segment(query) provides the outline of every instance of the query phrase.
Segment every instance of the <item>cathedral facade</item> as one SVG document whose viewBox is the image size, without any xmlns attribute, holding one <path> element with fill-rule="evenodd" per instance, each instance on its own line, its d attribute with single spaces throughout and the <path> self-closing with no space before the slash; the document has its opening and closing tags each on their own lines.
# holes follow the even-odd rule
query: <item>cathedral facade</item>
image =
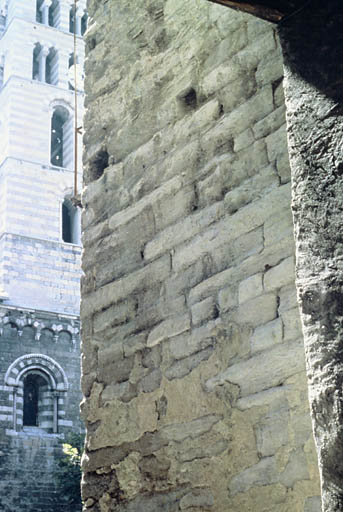
<svg viewBox="0 0 343 512">
<path fill-rule="evenodd" d="M 80 225 L 79 209 L 72 201 L 76 177 L 80 182 L 81 160 L 75 154 L 75 144 L 80 145 L 73 128 L 81 125 L 83 98 L 80 70 L 83 64 L 83 48 L 82 35 L 86 27 L 87 19 L 84 1 L 73 2 L 65 0 L 10 0 L 0 2 L 0 283 L 0 462 L 2 476 L 0 486 L 0 508 L 3 512 L 25 510 L 38 512 L 42 510 L 59 510 L 53 476 L 63 440 L 71 432 L 81 433 L 82 429 L 79 414 L 80 339 L 79 335 Z M 75 75 L 79 83 L 76 87 L 80 92 L 75 93 Z"/>
</svg>

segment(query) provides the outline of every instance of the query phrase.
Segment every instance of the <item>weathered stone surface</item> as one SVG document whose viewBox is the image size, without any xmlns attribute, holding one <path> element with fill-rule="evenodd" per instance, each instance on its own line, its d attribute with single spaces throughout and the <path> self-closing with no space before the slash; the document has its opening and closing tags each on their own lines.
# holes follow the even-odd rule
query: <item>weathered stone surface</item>
<svg viewBox="0 0 343 512">
<path fill-rule="evenodd" d="M 282 384 L 289 376 L 304 371 L 303 347 L 300 341 L 273 347 L 269 352 L 267 358 L 262 354 L 258 354 L 243 362 L 239 362 L 206 382 L 206 386 L 209 391 L 222 384 L 227 381 L 236 384 L 240 386 L 242 396 L 259 392 L 265 389 Z"/>
<path fill-rule="evenodd" d="M 306 499 L 318 495 L 318 477 L 309 419 L 303 348 L 297 322 L 293 268 L 294 246 L 290 205 L 291 192 L 286 143 L 280 46 L 272 26 L 204 1 L 154 0 L 121 3 L 90 0 L 86 89 L 85 151 L 86 187 L 84 194 L 85 247 L 82 315 L 87 326 L 84 385 L 88 393 L 83 409 L 88 429 L 83 491 L 91 512 L 119 512 L 195 510 L 276 512 L 303 511 Z M 100 146 L 105 146 L 112 162 L 97 181 L 92 179 L 91 161 Z"/>
<path fill-rule="evenodd" d="M 283 339 L 283 331 L 281 319 L 278 318 L 266 324 L 256 328 L 254 331 L 250 341 L 251 343 L 251 348 L 252 352 L 264 350 L 273 346 L 278 343 L 281 343 Z"/>
<path fill-rule="evenodd" d="M 338 320 L 342 315 L 342 198 L 343 190 L 341 173 L 342 93 L 340 78 L 342 74 L 342 62 L 339 56 L 343 42 L 341 27 L 343 17 L 342 4 L 336 0 L 331 0 L 325 7 L 319 2 L 315 3 L 316 15 L 312 16 L 312 9 L 304 9 L 298 17 L 280 29 L 285 63 L 285 91 L 290 162 L 292 171 L 293 189 L 293 214 L 294 218 L 297 262 L 296 277 L 303 327 L 312 419 L 318 452 L 322 489 L 322 509 L 326 512 L 342 509 L 343 498 L 342 431 L 341 411 L 343 402 L 342 391 L 342 368 L 341 359 L 342 325 Z M 324 29 L 327 24 L 331 25 L 329 31 Z"/>
</svg>

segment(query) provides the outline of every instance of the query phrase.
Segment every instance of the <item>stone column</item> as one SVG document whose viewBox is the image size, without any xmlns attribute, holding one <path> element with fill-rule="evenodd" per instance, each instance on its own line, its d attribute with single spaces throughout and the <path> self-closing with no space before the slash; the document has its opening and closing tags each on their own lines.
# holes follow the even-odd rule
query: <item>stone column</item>
<svg viewBox="0 0 343 512">
<path fill-rule="evenodd" d="M 17 431 L 17 388 L 15 387 L 13 387 L 13 430 Z"/>
<path fill-rule="evenodd" d="M 311 411 L 315 439 L 318 453 L 322 487 L 322 502 L 323 512 L 343 511 L 343 273 L 343 85 L 343 61 L 342 57 L 343 41 L 343 5 L 341 0 L 315 0 L 306 4 L 305 8 L 284 20 L 279 26 L 279 30 L 284 56 L 285 88 L 289 150 L 293 184 L 292 206 L 294 219 L 297 263 L 296 281 L 303 326 Z"/>
<path fill-rule="evenodd" d="M 42 23 L 45 25 L 49 25 L 49 9 L 52 3 L 52 0 L 44 0 L 40 8 L 40 10 L 42 14 Z"/>
<path fill-rule="evenodd" d="M 39 75 L 38 79 L 42 82 L 46 82 L 46 59 L 49 52 L 48 48 L 42 47 L 41 51 L 38 56 L 39 66 Z"/>
<path fill-rule="evenodd" d="M 58 431 L 58 392 L 56 391 L 55 390 L 52 394 L 53 400 L 53 433 L 57 433 Z"/>
</svg>

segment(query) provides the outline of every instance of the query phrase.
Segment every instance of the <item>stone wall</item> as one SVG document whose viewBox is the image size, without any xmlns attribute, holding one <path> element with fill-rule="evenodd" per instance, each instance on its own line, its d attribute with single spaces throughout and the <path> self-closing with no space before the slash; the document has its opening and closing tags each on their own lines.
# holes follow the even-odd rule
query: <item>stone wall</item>
<svg viewBox="0 0 343 512">
<path fill-rule="evenodd" d="M 318 470 L 308 407 L 302 336 L 294 284 L 294 249 L 290 197 L 290 173 L 287 153 L 282 82 L 282 61 L 277 37 L 271 25 L 200 0 L 165 0 L 122 2 L 90 0 L 91 25 L 87 35 L 85 144 L 84 241 L 82 296 L 84 417 L 88 428 L 83 491 L 86 510 L 93 512 L 150 510 L 155 511 L 283 511 L 316 512 L 320 510 Z"/>
<path fill-rule="evenodd" d="M 0 510 L 6 512 L 26 510 L 30 512 L 61 512 L 66 510 L 66 504 L 56 500 L 56 475 L 58 460 L 62 453 L 61 443 L 70 432 L 79 433 L 84 430 L 79 415 L 80 390 L 79 335 L 79 318 L 74 317 L 0 306 L 0 342 L 1 346 L 0 365 Z M 38 420 L 36 426 L 23 426 L 24 378 L 28 375 L 44 375 L 49 383 L 49 387 L 40 401 Z M 56 428 L 54 424 L 54 401 L 56 401 Z"/>
</svg>

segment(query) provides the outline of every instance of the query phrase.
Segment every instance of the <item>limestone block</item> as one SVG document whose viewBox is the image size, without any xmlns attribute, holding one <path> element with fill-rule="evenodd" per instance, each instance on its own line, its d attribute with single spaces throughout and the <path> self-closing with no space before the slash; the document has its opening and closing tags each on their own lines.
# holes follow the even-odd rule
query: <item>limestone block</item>
<svg viewBox="0 0 343 512">
<path fill-rule="evenodd" d="M 225 210 L 231 213 L 235 213 L 238 209 L 259 198 L 266 194 L 266 193 L 270 188 L 279 186 L 279 179 L 273 166 L 268 166 L 258 170 L 258 174 L 257 174 L 244 180 L 242 184 L 232 189 L 225 195 L 224 200 Z"/>
<path fill-rule="evenodd" d="M 214 344 L 210 344 L 208 347 L 180 360 L 175 361 L 165 372 L 166 378 L 170 380 L 175 379 L 181 379 L 189 374 L 203 362 L 208 360 L 212 355 L 214 351 Z"/>
<path fill-rule="evenodd" d="M 291 179 L 291 171 L 288 154 L 284 153 L 280 155 L 279 154 L 276 160 L 276 165 L 278 174 L 280 177 L 281 184 L 289 182 Z"/>
<path fill-rule="evenodd" d="M 282 410 L 264 416 L 260 422 L 259 421 L 255 429 L 257 448 L 258 452 L 264 457 L 274 455 L 281 446 L 287 445 L 288 441 L 288 430 L 289 414 L 287 409 L 280 409 Z"/>
<path fill-rule="evenodd" d="M 233 63 L 230 62 L 222 64 L 216 68 L 210 73 L 205 77 L 201 85 L 201 90 L 206 97 L 211 95 L 229 83 L 235 81 L 239 76 L 241 72 L 238 66 Z"/>
<path fill-rule="evenodd" d="M 273 245 L 283 238 L 287 238 L 290 242 L 290 244 L 294 245 L 293 236 L 293 222 L 291 210 L 289 206 L 287 208 L 280 211 L 276 213 L 274 217 L 267 219 L 264 225 L 264 230 L 265 246 Z M 289 199 L 290 202 L 290 196 Z"/>
<path fill-rule="evenodd" d="M 302 326 L 300 316 L 299 307 L 282 312 L 281 316 L 284 327 L 284 340 L 298 339 L 302 339 L 303 334 L 302 331 Z"/>
<path fill-rule="evenodd" d="M 203 130 L 208 127 L 208 125 L 214 124 L 219 117 L 220 109 L 219 103 L 217 99 L 209 101 L 199 109 L 188 119 L 183 119 L 175 124 L 175 133 L 179 141 L 187 139 L 196 133 Z"/>
<path fill-rule="evenodd" d="M 278 265 L 274 267 L 265 273 L 264 278 L 264 287 L 266 291 L 272 291 L 280 288 L 289 284 L 293 283 L 295 278 L 294 271 L 295 273 L 294 261 L 294 257 L 292 256 L 285 259 Z"/>
<path fill-rule="evenodd" d="M 189 265 L 205 253 L 209 244 L 211 245 L 213 252 L 218 247 L 232 241 L 240 236 L 253 230 L 262 225 L 266 219 L 273 215 L 273 211 L 275 207 L 281 207 L 289 197 L 284 192 L 290 185 L 283 185 L 285 186 L 273 189 L 265 197 L 242 208 L 229 218 L 225 217 L 214 225 L 193 239 L 191 243 L 177 250 L 173 259 L 173 267 L 176 272 Z"/>
<path fill-rule="evenodd" d="M 161 430 L 162 437 L 170 441 L 181 442 L 188 438 L 195 439 L 206 433 L 211 431 L 215 424 L 219 422 L 222 419 L 220 415 L 213 414 L 209 414 L 188 422 L 172 423 L 162 427 Z"/>
<path fill-rule="evenodd" d="M 269 115 L 264 118 L 256 123 L 253 127 L 253 132 L 255 139 L 263 138 L 267 136 L 271 133 L 278 129 L 285 124 L 285 108 L 282 104 L 281 106 L 272 111 Z"/>
<path fill-rule="evenodd" d="M 306 499 L 306 500 L 304 508 L 304 512 L 322 512 L 321 496 L 314 496 Z"/>
<path fill-rule="evenodd" d="M 278 478 L 277 466 L 275 457 L 266 457 L 253 466 L 248 468 L 233 478 L 229 484 L 229 490 L 232 495 L 248 491 L 251 488 L 257 486 L 262 486 L 277 482 Z"/>
<path fill-rule="evenodd" d="M 193 305 L 191 309 L 192 324 L 195 326 L 203 322 L 203 321 L 215 318 L 218 314 L 218 310 L 213 298 L 210 297 L 202 301 Z"/>
<path fill-rule="evenodd" d="M 280 386 L 269 389 L 244 397 L 237 400 L 237 407 L 241 410 L 246 410 L 255 407 L 259 407 L 270 406 L 276 403 L 278 404 L 285 400 L 286 393 L 289 391 L 289 386 L 285 385 L 280 387 Z"/>
<path fill-rule="evenodd" d="M 174 359 L 181 359 L 197 352 L 206 348 L 210 345 L 214 344 L 214 337 L 213 330 L 216 325 L 216 321 L 210 321 L 205 325 L 192 330 L 192 332 L 173 338 L 170 342 L 169 348 L 170 352 Z"/>
<path fill-rule="evenodd" d="M 241 262 L 237 262 L 235 266 L 219 272 L 197 284 L 190 290 L 188 300 L 190 305 L 197 302 L 215 293 L 220 289 L 230 285 L 235 285 L 238 281 L 243 280 L 247 275 L 251 275 L 265 270 L 266 265 L 272 266 L 277 264 L 287 256 L 293 254 L 293 246 L 289 245 L 289 240 L 282 238 L 279 242 L 269 247 L 257 254 L 252 255 Z"/>
<path fill-rule="evenodd" d="M 206 388 L 210 391 L 227 381 L 239 385 L 241 390 L 242 397 L 268 389 L 279 385 L 292 375 L 304 371 L 305 365 L 303 344 L 299 341 L 288 343 L 282 343 L 270 349 L 267 356 L 263 353 L 258 354 L 245 361 L 238 362 L 222 372 L 206 381 Z"/>
<path fill-rule="evenodd" d="M 183 510 L 196 507 L 203 508 L 211 508 L 214 504 L 214 499 L 212 494 L 209 489 L 202 488 L 193 489 L 190 493 L 186 494 L 180 501 L 180 509 Z"/>
<path fill-rule="evenodd" d="M 219 291 L 218 296 L 218 302 L 220 310 L 220 311 L 224 312 L 236 307 L 238 304 L 238 291 L 236 286 L 229 286 Z"/>
<path fill-rule="evenodd" d="M 83 315 L 87 316 L 110 306 L 122 300 L 139 288 L 151 282 L 153 277 L 155 283 L 164 281 L 168 275 L 170 270 L 170 258 L 167 256 L 160 259 L 135 272 L 133 272 L 127 276 L 105 285 L 94 292 L 83 297 L 81 305 Z"/>
<path fill-rule="evenodd" d="M 196 213 L 169 227 L 164 230 L 154 239 L 146 244 L 144 251 L 144 256 L 147 261 L 154 259 L 159 255 L 169 250 L 179 244 L 192 237 L 211 224 L 220 219 L 224 212 L 224 208 L 222 203 L 215 203 L 215 204 Z"/>
<path fill-rule="evenodd" d="M 246 148 L 254 143 L 255 140 L 252 132 L 251 128 L 249 128 L 244 131 L 236 136 L 235 135 L 234 142 L 234 151 L 237 152 L 241 150 Z"/>
<path fill-rule="evenodd" d="M 286 467 L 281 476 L 281 482 L 289 488 L 293 487 L 295 483 L 300 481 L 309 479 L 309 474 L 307 466 L 307 462 L 306 457 L 304 451 L 299 450 L 291 454 L 290 459 Z"/>
<path fill-rule="evenodd" d="M 275 131 L 266 137 L 266 141 L 269 161 L 272 162 L 274 161 L 281 155 L 287 154 L 287 141 L 286 130 L 283 124 L 277 131 Z"/>
<path fill-rule="evenodd" d="M 160 343 L 165 340 L 176 336 L 190 329 L 190 321 L 189 314 L 187 313 L 181 316 L 173 317 L 167 319 L 161 323 L 156 326 L 149 334 L 147 341 L 147 346 L 152 347 Z"/>
<path fill-rule="evenodd" d="M 281 54 L 280 50 L 276 49 L 261 59 L 259 64 L 255 75 L 257 84 L 260 87 L 266 84 L 275 82 L 283 77 L 283 66 Z"/>
<path fill-rule="evenodd" d="M 297 307 L 298 306 L 296 289 L 294 285 L 288 285 L 290 286 L 283 287 L 279 292 L 280 301 L 279 308 L 279 313 L 283 313 L 283 312 Z"/>
<path fill-rule="evenodd" d="M 162 201 L 168 196 L 176 194 L 182 188 L 182 180 L 177 176 L 162 184 L 164 185 L 144 196 L 141 200 L 136 202 L 134 205 L 119 212 L 113 215 L 109 220 L 108 226 L 112 231 L 128 224 L 133 219 L 141 215 L 145 208 L 150 207 L 156 203 Z"/>
<path fill-rule="evenodd" d="M 260 273 L 252 276 L 246 279 L 239 284 L 238 294 L 239 304 L 243 303 L 248 300 L 263 294 L 262 274 Z"/>
<path fill-rule="evenodd" d="M 272 320 L 276 317 L 277 302 L 275 294 L 265 294 L 247 301 L 239 305 L 238 309 L 234 312 L 233 312 L 231 317 L 233 321 L 244 324 L 248 324 L 254 326 L 264 324 Z"/>
<path fill-rule="evenodd" d="M 251 345 L 251 349 L 252 353 L 264 350 L 277 344 L 282 342 L 283 334 L 283 328 L 282 323 L 280 317 L 271 322 L 256 328 L 254 331 L 250 341 Z"/>
</svg>

